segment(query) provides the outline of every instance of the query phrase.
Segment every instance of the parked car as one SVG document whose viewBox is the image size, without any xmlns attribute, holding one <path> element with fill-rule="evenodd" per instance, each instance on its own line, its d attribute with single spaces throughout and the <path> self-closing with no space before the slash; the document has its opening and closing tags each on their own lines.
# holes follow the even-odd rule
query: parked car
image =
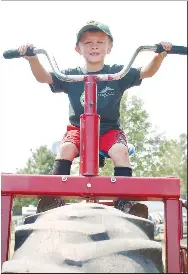
<svg viewBox="0 0 188 274">
<path fill-rule="evenodd" d="M 164 203 L 160 201 L 161 202 L 155 201 L 145 201 L 141 203 L 143 203 L 147 205 L 149 214 L 148 219 L 150 220 L 154 223 L 155 233 L 154 231 L 156 240 L 163 240 L 164 238 L 164 233 L 165 229 L 164 224 Z M 183 207 L 182 213 L 183 227 L 183 237 L 187 238 L 187 209 Z"/>
</svg>

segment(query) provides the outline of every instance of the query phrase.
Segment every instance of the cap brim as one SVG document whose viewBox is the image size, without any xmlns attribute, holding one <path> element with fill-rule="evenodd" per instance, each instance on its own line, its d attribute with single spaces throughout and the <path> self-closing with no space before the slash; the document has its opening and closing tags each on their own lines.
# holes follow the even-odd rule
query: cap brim
<svg viewBox="0 0 188 274">
<path fill-rule="evenodd" d="M 93 29 L 98 30 L 99 30 L 103 32 L 107 35 L 109 36 L 110 35 L 101 28 L 92 24 L 93 25 L 89 25 L 82 27 L 84 28 L 81 28 L 77 35 L 77 44 L 79 42 L 81 37 L 83 33 L 89 30 L 95 30 Z"/>
</svg>

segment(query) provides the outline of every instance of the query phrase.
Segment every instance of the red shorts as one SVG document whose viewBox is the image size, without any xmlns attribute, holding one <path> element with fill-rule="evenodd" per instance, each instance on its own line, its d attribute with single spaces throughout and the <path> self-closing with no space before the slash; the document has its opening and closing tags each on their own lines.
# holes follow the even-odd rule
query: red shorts
<svg viewBox="0 0 188 274">
<path fill-rule="evenodd" d="M 111 130 L 107 132 L 104 135 L 100 136 L 99 143 L 99 150 L 103 151 L 104 153 L 108 154 L 109 149 L 116 143 L 121 143 L 127 146 L 127 142 L 125 134 L 122 130 Z M 80 128 L 72 125 L 68 125 L 67 127 L 67 131 L 62 140 L 62 143 L 66 142 L 70 142 L 76 145 L 76 146 L 80 151 Z"/>
</svg>

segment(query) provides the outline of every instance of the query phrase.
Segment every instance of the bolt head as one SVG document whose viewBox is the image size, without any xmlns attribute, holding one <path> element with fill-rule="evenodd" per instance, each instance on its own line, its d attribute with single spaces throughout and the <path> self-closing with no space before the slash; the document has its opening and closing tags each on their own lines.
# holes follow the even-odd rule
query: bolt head
<svg viewBox="0 0 188 274">
<path fill-rule="evenodd" d="M 111 180 L 112 183 L 116 182 L 116 178 L 114 177 L 112 177 Z"/>
</svg>

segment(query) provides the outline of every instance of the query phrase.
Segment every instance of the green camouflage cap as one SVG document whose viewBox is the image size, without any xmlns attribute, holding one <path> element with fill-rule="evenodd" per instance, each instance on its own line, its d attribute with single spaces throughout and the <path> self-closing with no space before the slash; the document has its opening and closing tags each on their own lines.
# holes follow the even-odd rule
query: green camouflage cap
<svg viewBox="0 0 188 274">
<path fill-rule="evenodd" d="M 95 20 L 91 21 L 90 21 L 85 24 L 79 31 L 77 35 L 77 40 L 76 44 L 78 44 L 83 33 L 86 31 L 94 29 L 99 30 L 107 34 L 111 39 L 113 42 L 113 37 L 110 30 L 108 26 L 100 22 L 94 21 Z"/>
</svg>

